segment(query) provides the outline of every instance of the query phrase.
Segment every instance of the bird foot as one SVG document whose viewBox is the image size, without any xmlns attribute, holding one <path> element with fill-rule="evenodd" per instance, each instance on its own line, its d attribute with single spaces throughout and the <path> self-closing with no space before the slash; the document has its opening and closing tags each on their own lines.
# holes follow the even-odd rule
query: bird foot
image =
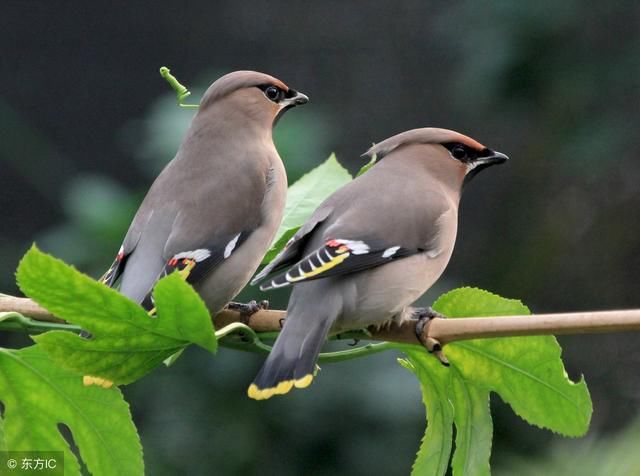
<svg viewBox="0 0 640 476">
<path fill-rule="evenodd" d="M 451 365 L 444 354 L 442 345 L 436 338 L 425 336 L 430 322 L 433 318 L 445 318 L 447 317 L 435 311 L 430 307 L 426 307 L 424 308 L 418 308 L 414 310 L 413 317 L 417 319 L 415 330 L 416 336 L 429 353 L 431 353 L 445 366 Z"/>
<path fill-rule="evenodd" d="M 229 302 L 227 306 L 227 309 L 239 312 L 240 314 L 240 320 L 243 324 L 248 325 L 251 316 L 257 312 L 263 310 L 267 310 L 269 307 L 269 300 L 263 300 L 259 302 L 252 300 L 247 303 Z"/>
</svg>

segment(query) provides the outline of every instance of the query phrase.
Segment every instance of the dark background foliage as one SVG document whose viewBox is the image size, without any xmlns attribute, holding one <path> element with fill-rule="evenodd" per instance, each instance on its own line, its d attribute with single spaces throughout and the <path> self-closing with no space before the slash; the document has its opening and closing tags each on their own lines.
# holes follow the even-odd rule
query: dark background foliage
<svg viewBox="0 0 640 476">
<path fill-rule="evenodd" d="M 535 312 L 639 307 L 640 172 L 638 130 L 640 95 L 639 3 L 621 0 L 601 3 L 571 1 L 497 2 L 456 1 L 354 2 L 216 1 L 136 3 L 4 0 L 0 17 L 0 219 L 0 292 L 16 293 L 13 270 L 32 241 L 96 277 L 107 267 L 146 188 L 176 150 L 191 113 L 175 108 L 173 95 L 156 71 L 164 64 L 194 91 L 194 97 L 224 72 L 254 68 L 274 75 L 311 96 L 311 104 L 289 113 L 278 125 L 277 143 L 293 179 L 334 152 L 353 172 L 364 162 L 359 156 L 371 143 L 412 127 L 435 126 L 457 129 L 512 157 L 509 163 L 479 176 L 464 193 L 458 242 L 451 265 L 426 301 L 453 287 L 470 284 L 525 301 Z M 244 398 L 245 390 L 263 358 L 224 350 L 215 358 L 193 349 L 171 369 L 162 369 L 126 390 L 142 437 L 149 474 L 208 474 L 215 463 L 223 474 L 407 474 L 425 425 L 417 382 L 387 354 L 339 365 L 326 365 L 312 388 L 260 404 Z M 562 338 L 567 368 L 572 377 L 587 376 L 596 409 L 591 433 L 607 435 L 625 424 L 640 408 L 638 336 L 630 335 Z M 557 437 L 525 425 L 496 399 L 494 466 L 513 453 L 535 456 Z M 270 296 L 274 307 L 285 306 L 286 294 Z M 259 297 L 257 289 L 244 297 Z"/>
</svg>

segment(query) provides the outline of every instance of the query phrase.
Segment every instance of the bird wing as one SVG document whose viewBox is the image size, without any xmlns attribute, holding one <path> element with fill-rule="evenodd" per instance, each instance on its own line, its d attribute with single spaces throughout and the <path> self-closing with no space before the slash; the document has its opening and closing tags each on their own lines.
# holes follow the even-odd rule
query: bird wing
<svg viewBox="0 0 640 476">
<path fill-rule="evenodd" d="M 125 256 L 123 247 L 121 246 L 113 262 L 108 269 L 102 276 L 99 280 L 102 283 L 112 288 L 116 281 L 121 275 L 125 265 Z"/>
<path fill-rule="evenodd" d="M 278 255 L 258 274 L 251 281 L 252 286 L 261 281 L 269 275 L 281 269 L 291 266 L 303 258 L 304 249 L 313 233 L 327 218 L 331 213 L 333 209 L 331 206 L 320 206 L 287 243 Z"/>
<path fill-rule="evenodd" d="M 379 266 L 395 260 L 426 251 L 420 248 L 408 248 L 398 245 L 391 245 L 379 240 L 367 240 L 340 238 L 333 238 L 326 241 L 324 245 L 318 248 L 288 269 L 286 273 L 281 273 L 260 286 L 260 290 L 268 290 L 288 286 L 299 282 L 328 277 L 348 274 Z"/>
<path fill-rule="evenodd" d="M 148 295 L 157 280 L 170 272 L 179 271 L 192 284 L 198 282 L 232 255 L 260 225 L 262 219 L 261 208 L 268 186 L 270 170 L 265 174 L 247 174 L 235 180 L 238 188 L 248 192 L 239 194 L 228 191 L 221 192 L 215 183 L 201 183 L 198 188 L 189 190 L 181 184 L 190 182 L 187 178 L 163 173 L 153 185 L 135 217 L 113 264 L 100 280 L 112 287 L 121 276 L 120 291 L 137 302 L 143 302 L 149 299 Z M 222 177 L 218 177 L 224 183 L 232 183 Z M 171 180 L 163 180 L 168 175 Z M 237 184 L 240 179 L 243 183 Z"/>
<path fill-rule="evenodd" d="M 119 277 L 123 277 L 121 291 L 133 299 L 139 301 L 146 296 L 155 282 L 162 277 L 174 271 L 179 271 L 188 282 L 194 284 L 201 280 L 233 254 L 249 237 L 255 228 L 246 229 L 223 234 L 217 233 L 208 240 L 197 237 L 181 236 L 179 245 L 172 241 L 171 235 L 165 237 L 166 243 L 163 250 L 159 245 L 162 240 L 160 235 L 150 241 L 143 230 L 136 244 L 132 247 L 121 247 L 112 265 L 101 279 L 104 284 L 113 287 Z M 128 282 L 124 280 L 126 272 L 130 274 L 136 278 Z M 138 252 L 141 259 L 135 259 Z M 147 233 L 153 233 L 150 229 Z"/>
<path fill-rule="evenodd" d="M 197 246 L 188 246 L 185 248 L 195 248 L 190 250 L 180 251 L 172 254 L 154 281 L 174 272 L 180 273 L 185 280 L 191 284 L 195 284 L 202 280 L 211 272 L 220 265 L 233 254 L 251 234 L 254 230 L 245 230 L 233 235 L 219 236 L 205 244 Z M 142 302 L 142 306 L 146 308 L 154 307 L 150 292 L 148 292 Z"/>
<path fill-rule="evenodd" d="M 285 248 L 252 282 L 253 284 L 284 268 L 289 269 L 259 286 L 263 290 L 282 287 L 308 280 L 353 273 L 382 265 L 391 261 L 424 252 L 437 256 L 443 248 L 443 229 L 455 226 L 456 221 L 452 203 L 438 185 L 434 183 L 433 178 L 411 171 L 399 176 L 380 174 L 384 161 L 339 190 L 326 200 L 308 222 L 302 227 Z M 430 192 L 422 192 L 423 187 Z"/>
</svg>

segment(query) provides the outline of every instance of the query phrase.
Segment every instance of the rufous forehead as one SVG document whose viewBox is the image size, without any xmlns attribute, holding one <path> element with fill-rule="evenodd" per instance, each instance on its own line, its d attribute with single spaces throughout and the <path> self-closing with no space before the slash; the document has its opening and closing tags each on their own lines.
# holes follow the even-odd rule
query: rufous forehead
<svg viewBox="0 0 640 476">
<path fill-rule="evenodd" d="M 277 87 L 285 91 L 289 91 L 289 87 L 284 83 L 278 79 L 277 78 L 273 78 L 272 80 L 272 84 Z"/>
<path fill-rule="evenodd" d="M 456 133 L 453 134 L 457 137 L 455 137 L 454 141 L 459 142 L 472 148 L 476 150 L 484 150 L 486 147 L 482 144 L 471 138 L 462 134 Z"/>
</svg>

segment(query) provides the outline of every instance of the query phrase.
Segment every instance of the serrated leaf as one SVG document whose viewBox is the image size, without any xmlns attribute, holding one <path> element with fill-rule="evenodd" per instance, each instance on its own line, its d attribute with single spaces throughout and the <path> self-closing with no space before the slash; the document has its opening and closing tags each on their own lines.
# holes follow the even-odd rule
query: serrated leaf
<svg viewBox="0 0 640 476">
<path fill-rule="evenodd" d="M 475 475 L 484 476 L 490 474 L 489 460 L 491 452 L 493 426 L 490 411 L 489 391 L 476 385 L 472 385 L 461 376 L 456 374 L 457 370 L 454 366 L 452 369 L 453 393 L 456 404 L 454 419 L 454 424 L 456 428 L 455 449 L 451 465 L 455 475 Z"/>
<path fill-rule="evenodd" d="M 178 338 L 183 341 L 196 344 L 213 353 L 217 350 L 217 342 L 210 315 L 204 302 L 188 283 L 183 280 L 176 272 L 159 281 L 155 286 L 153 294 L 157 312 L 156 325 L 153 330 L 164 335 Z"/>
<path fill-rule="evenodd" d="M 61 422 L 70 429 L 81 456 L 91 474 L 102 475 L 141 475 L 144 471 L 140 441 L 132 421 L 128 405 L 118 388 L 105 389 L 93 386 L 83 386 L 81 373 L 66 370 L 54 364 L 37 345 L 15 351 L 0 348 L 0 399 L 4 406 L 4 436 L 8 451 L 64 451 L 64 475 L 80 475 L 80 468 L 78 462 L 56 426 Z"/>
<path fill-rule="evenodd" d="M 529 423 L 568 436 L 581 436 L 588 430 L 592 409 L 591 401 L 584 378 L 575 384 L 568 378 L 561 359 L 561 349 L 554 336 L 532 336 L 475 340 L 453 343 L 447 346 L 447 356 L 453 361 L 463 377 L 498 393 L 504 401 L 510 405 L 516 413 Z M 529 314 L 529 309 L 518 300 L 506 299 L 486 291 L 472 288 L 460 288 L 441 296 L 434 304 L 434 309 L 449 317 L 518 315 Z"/>
<path fill-rule="evenodd" d="M 568 379 L 560 358 L 560 348 L 553 336 L 542 336 L 475 340 L 451 343 L 444 348 L 452 367 L 444 367 L 425 351 L 416 347 L 403 347 L 412 368 L 420 380 L 428 416 L 429 425 L 415 463 L 413 474 L 445 474 L 446 469 L 432 464 L 434 448 L 451 449 L 451 431 L 431 431 L 433 406 L 437 415 L 442 411 L 442 403 L 435 403 L 433 395 L 437 394 L 453 407 L 452 422 L 456 429 L 456 447 L 451 464 L 454 475 L 489 475 L 489 460 L 491 447 L 492 425 L 489 408 L 489 392 L 494 391 L 529 423 L 571 436 L 583 435 L 588 429 L 591 412 L 591 402 L 584 380 L 574 383 Z M 530 314 L 529 310 L 520 301 L 507 299 L 479 289 L 461 288 L 441 296 L 433 305 L 434 309 L 450 318 Z M 439 456 L 448 460 L 449 452 Z"/>
<path fill-rule="evenodd" d="M 454 408 L 450 401 L 448 396 L 451 392 L 451 374 L 438 368 L 439 364 L 431 357 L 432 362 L 425 359 L 412 357 L 413 352 L 405 352 L 411 358 L 407 361 L 400 360 L 401 364 L 416 375 L 421 385 L 423 401 L 427 410 L 427 417 L 428 425 L 417 456 L 412 469 L 412 475 L 442 475 L 446 473 L 448 467 L 452 444 L 454 413 Z"/>
<path fill-rule="evenodd" d="M 266 256 L 273 258 L 284 246 L 288 240 L 326 198 L 339 188 L 352 180 L 351 174 L 337 161 L 335 154 L 331 154 L 327 160 L 303 176 L 288 188 L 287 201 L 281 224 L 271 247 Z M 267 264 L 271 260 L 263 259 L 263 264 Z M 284 240 L 285 233 L 289 237 Z"/>
<path fill-rule="evenodd" d="M 18 282 L 23 292 L 53 313 L 69 322 L 79 325 L 92 335 L 90 340 L 66 331 L 51 331 L 34 338 L 56 363 L 69 369 L 104 378 L 119 384 L 126 384 L 136 380 L 191 343 L 195 343 L 208 350 L 215 351 L 217 346 L 213 327 L 206 307 L 196 292 L 175 273 L 159 281 L 154 291 L 156 301 L 157 317 L 151 318 L 144 309 L 118 292 L 95 281 L 59 260 L 47 255 L 32 247 L 20 263 L 17 274 Z"/>
</svg>

